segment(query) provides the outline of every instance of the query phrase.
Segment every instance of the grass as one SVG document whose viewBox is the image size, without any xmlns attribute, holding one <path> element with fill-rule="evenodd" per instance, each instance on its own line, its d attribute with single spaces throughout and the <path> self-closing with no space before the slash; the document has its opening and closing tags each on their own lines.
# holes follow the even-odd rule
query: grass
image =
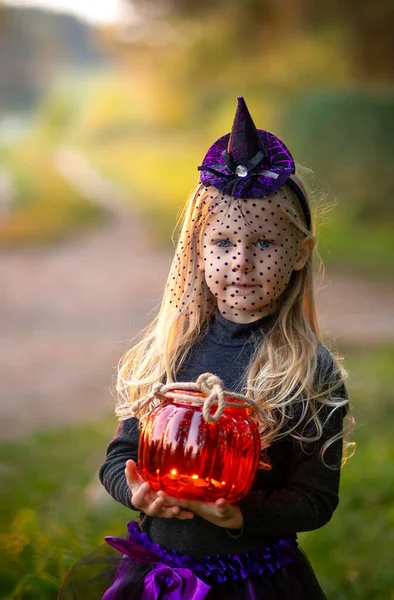
<svg viewBox="0 0 394 600">
<path fill-rule="evenodd" d="M 0 522 L 3 533 L 0 538 L 1 565 L 0 570 L 0 597 L 24 600 L 48 600 L 56 597 L 60 583 L 73 562 L 103 542 L 104 535 L 110 533 L 121 534 L 131 512 L 113 502 L 102 504 L 94 499 L 94 491 L 97 481 L 97 471 L 105 452 L 105 447 L 115 428 L 114 418 L 108 418 L 88 425 L 39 433 L 20 443 L 3 444 L 0 449 L 2 467 L 0 500 L 1 510 Z"/>
<path fill-rule="evenodd" d="M 394 347 L 386 347 L 376 351 L 363 350 L 344 352 L 347 357 L 345 365 L 349 373 L 348 389 L 354 408 L 357 424 L 354 435 L 357 446 L 356 454 L 345 465 L 342 474 L 340 504 L 329 525 L 318 532 L 311 532 L 300 536 L 301 544 L 310 557 L 328 597 L 336 600 L 393 599 L 394 577 L 392 566 L 394 555 L 394 514 L 392 498 L 392 483 L 394 479 L 394 444 L 392 433 L 394 418 L 392 362 L 394 358 Z"/>
<path fill-rule="evenodd" d="M 101 544 L 105 534 L 122 534 L 126 523 L 132 516 L 131 512 L 111 500 L 96 495 L 97 470 L 103 459 L 105 448 L 115 429 L 115 418 L 109 417 L 83 426 L 56 429 L 35 434 L 21 442 L 9 443 L 1 445 L 0 523 L 4 532 L 0 538 L 0 598 L 18 600 L 54 600 L 59 586 L 71 564 Z M 347 357 L 345 366 L 349 372 L 348 389 L 355 411 L 357 422 L 354 438 L 358 445 L 357 454 L 344 466 L 341 485 L 341 502 L 331 522 L 321 530 L 300 535 L 301 545 L 307 553 L 328 596 L 337 600 L 393 600 L 394 578 L 393 569 L 394 515 L 392 499 L 392 483 L 394 479 L 394 443 L 392 435 L 394 416 L 392 364 L 394 360 L 394 347 L 388 346 L 372 351 L 357 348 L 342 351 Z"/>
</svg>

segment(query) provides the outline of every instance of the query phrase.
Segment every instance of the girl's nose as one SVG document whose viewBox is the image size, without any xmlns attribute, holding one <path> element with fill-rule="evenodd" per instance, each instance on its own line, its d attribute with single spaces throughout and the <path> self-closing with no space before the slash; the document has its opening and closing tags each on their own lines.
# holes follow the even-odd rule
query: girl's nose
<svg viewBox="0 0 394 600">
<path fill-rule="evenodd" d="M 237 248 L 232 257 L 233 262 L 232 267 L 233 272 L 239 271 L 247 273 L 253 270 L 253 265 L 250 257 L 248 248 Z"/>
</svg>

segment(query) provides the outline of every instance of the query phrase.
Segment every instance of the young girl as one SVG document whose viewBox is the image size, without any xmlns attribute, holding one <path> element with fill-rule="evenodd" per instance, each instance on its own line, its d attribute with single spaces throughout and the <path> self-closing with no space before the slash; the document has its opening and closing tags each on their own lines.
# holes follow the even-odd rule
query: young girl
<svg viewBox="0 0 394 600">
<path fill-rule="evenodd" d="M 209 149 L 200 169 L 200 181 L 186 207 L 183 225 L 159 313 L 147 329 L 141 341 L 125 355 L 119 371 L 118 388 L 123 398 L 116 411 L 121 420 L 99 473 L 104 487 L 115 499 L 131 509 L 139 510 L 139 521 L 129 523 L 127 540 L 107 539 L 124 554 L 115 578 L 102 600 L 201 599 L 319 600 L 325 597 L 306 558 L 297 545 L 297 532 L 314 530 L 328 523 L 337 505 L 342 453 L 342 428 L 344 415 L 350 419 L 343 372 L 320 338 L 315 314 L 312 257 L 315 244 L 314 231 L 307 194 L 295 171 L 295 165 L 289 150 L 274 134 L 256 128 L 244 101 L 240 96 L 231 133 L 219 138 Z M 154 493 L 139 475 L 136 466 L 141 423 L 152 405 L 142 410 L 140 400 L 159 382 L 192 382 L 207 371 L 219 377 L 227 390 L 245 394 L 259 405 L 266 417 L 260 433 L 265 467 L 258 470 L 251 492 L 235 505 L 222 499 L 212 503 L 171 498 L 162 492 Z M 71 584 L 74 598 L 88 598 L 86 591 L 79 596 Z M 65 584 L 61 598 L 67 597 Z"/>
</svg>

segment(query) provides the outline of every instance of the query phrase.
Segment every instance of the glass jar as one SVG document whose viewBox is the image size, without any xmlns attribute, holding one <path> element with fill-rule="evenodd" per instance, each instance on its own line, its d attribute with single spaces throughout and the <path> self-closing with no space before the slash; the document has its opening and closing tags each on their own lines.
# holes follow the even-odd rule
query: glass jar
<svg viewBox="0 0 394 600">
<path fill-rule="evenodd" d="M 249 493 L 257 471 L 260 455 L 260 439 L 257 427 L 251 416 L 251 409 L 239 400 L 226 395 L 224 399 L 235 404 L 225 407 L 222 415 L 217 422 L 206 422 L 203 416 L 203 402 L 199 398 L 207 398 L 205 393 L 188 391 L 187 395 L 193 397 L 187 399 L 167 398 L 148 414 L 140 436 L 138 465 L 140 473 L 154 491 L 163 490 L 170 496 L 187 499 L 196 499 L 207 502 L 213 502 L 220 498 L 224 498 L 229 502 L 236 502 Z M 213 404 L 210 409 L 211 414 L 215 413 L 218 404 Z M 174 393 L 186 393 L 181 390 L 174 390 Z"/>
</svg>

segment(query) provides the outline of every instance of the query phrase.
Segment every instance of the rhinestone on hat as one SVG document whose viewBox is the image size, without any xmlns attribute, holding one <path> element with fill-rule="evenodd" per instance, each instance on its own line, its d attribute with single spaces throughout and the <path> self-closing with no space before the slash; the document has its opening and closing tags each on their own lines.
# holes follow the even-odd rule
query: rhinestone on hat
<svg viewBox="0 0 394 600">
<path fill-rule="evenodd" d="M 243 165 L 238 165 L 235 170 L 235 172 L 238 176 L 239 177 L 246 177 L 248 174 L 248 169 Z"/>
</svg>

